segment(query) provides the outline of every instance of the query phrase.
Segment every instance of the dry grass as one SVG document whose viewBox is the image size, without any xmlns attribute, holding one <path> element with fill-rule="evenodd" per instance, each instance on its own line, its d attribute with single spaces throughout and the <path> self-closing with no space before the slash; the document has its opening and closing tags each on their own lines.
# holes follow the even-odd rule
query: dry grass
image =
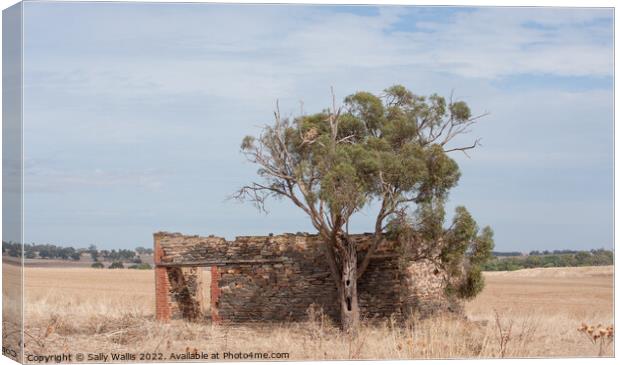
<svg viewBox="0 0 620 365">
<path fill-rule="evenodd" d="M 8 263 L 3 263 L 2 289 L 3 291 L 2 316 L 3 320 L 2 327 L 2 346 L 7 348 L 7 355 L 11 357 L 12 351 L 16 351 L 20 348 L 21 342 L 21 322 L 22 314 L 21 310 L 22 306 L 22 296 L 20 283 L 21 281 L 22 272 L 19 266 L 12 265 Z"/>
<path fill-rule="evenodd" d="M 533 327 L 533 339 L 531 346 L 524 346 L 519 350 L 514 349 L 516 343 L 508 343 L 508 356 L 514 357 L 519 356 L 527 357 L 542 356 L 598 356 L 598 348 L 584 339 L 577 329 L 583 322 L 609 325 L 613 324 L 613 267 L 600 267 L 531 269 L 508 272 L 497 272 L 485 273 L 486 287 L 482 293 L 466 306 L 468 317 L 473 320 L 485 320 L 491 322 L 496 322 L 494 311 L 500 314 L 506 327 L 511 320 L 514 327 Z M 613 348 L 603 354 L 609 357 Z"/>
<path fill-rule="evenodd" d="M 600 344 L 594 344 L 577 329 L 584 323 L 613 325 L 613 278 L 611 268 L 543 270 L 486 274 L 487 286 L 483 293 L 465 307 L 469 320 L 450 317 L 432 318 L 403 325 L 389 322 L 363 326 L 357 339 L 343 336 L 328 320 L 318 314 L 306 323 L 252 326 L 215 326 L 177 321 L 167 324 L 154 322 L 153 271 L 26 268 L 26 353 L 47 354 L 59 352 L 162 352 L 167 357 L 171 352 L 199 351 L 212 352 L 289 352 L 291 359 L 389 359 L 503 357 L 599 356 Z M 608 346 L 600 353 L 604 356 L 613 356 L 613 346 Z"/>
</svg>

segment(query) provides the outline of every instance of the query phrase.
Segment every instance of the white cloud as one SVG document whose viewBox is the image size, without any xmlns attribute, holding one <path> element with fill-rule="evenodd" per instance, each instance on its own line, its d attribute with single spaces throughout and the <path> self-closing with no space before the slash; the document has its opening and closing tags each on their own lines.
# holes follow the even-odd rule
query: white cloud
<svg viewBox="0 0 620 365">
<path fill-rule="evenodd" d="M 460 13 L 440 19 L 411 23 L 418 31 L 389 31 L 398 21 L 406 22 L 408 18 L 382 15 L 369 21 L 367 17 L 352 16 L 342 22 L 337 15 L 324 18 L 300 31 L 293 31 L 289 39 L 289 45 L 300 45 L 304 63 L 325 67 L 350 65 L 354 66 L 373 67 L 408 65 L 468 77 L 494 78 L 511 75 L 530 74 L 548 74 L 564 76 L 610 76 L 612 71 L 611 25 L 601 26 L 597 21 L 601 18 L 610 19 L 611 13 L 598 10 L 527 9 L 485 8 L 470 12 Z"/>
<path fill-rule="evenodd" d="M 340 74 L 345 68 L 376 69 L 407 67 L 424 72 L 441 72 L 463 77 L 492 79 L 513 75 L 534 74 L 568 76 L 612 76 L 613 65 L 611 25 L 600 24 L 600 19 L 610 20 L 611 11 L 589 9 L 551 9 L 483 8 L 426 19 L 416 19 L 417 8 L 393 7 L 382 8 L 378 16 L 366 16 L 306 7 L 258 7 L 249 12 L 247 7 L 217 7 L 210 11 L 182 12 L 170 19 L 168 12 L 142 11 L 138 22 L 131 14 L 114 13 L 116 27 L 107 26 L 106 13 L 86 16 L 82 19 L 83 35 L 67 35 L 72 48 L 49 49 L 44 61 L 26 53 L 27 68 L 31 72 L 26 85 L 71 85 L 78 92 L 110 92 L 135 96 L 166 93 L 197 92 L 247 101 L 255 100 L 262 95 L 288 95 L 295 91 L 295 79 L 320 74 Z M 72 58 L 66 57 L 73 52 L 79 52 Z M 30 33 L 37 34 L 36 26 Z M 65 34 L 61 29 L 58 36 Z"/>
</svg>

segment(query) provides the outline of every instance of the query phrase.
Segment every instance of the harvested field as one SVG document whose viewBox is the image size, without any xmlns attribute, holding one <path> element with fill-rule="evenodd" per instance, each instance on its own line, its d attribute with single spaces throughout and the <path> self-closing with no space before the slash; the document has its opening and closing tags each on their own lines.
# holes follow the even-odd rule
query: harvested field
<svg viewBox="0 0 620 365">
<path fill-rule="evenodd" d="M 207 352 L 249 352 L 288 353 L 289 359 L 378 359 L 504 357 L 596 356 L 601 350 L 576 329 L 583 323 L 613 325 L 613 267 L 592 268 L 536 269 L 506 273 L 498 272 L 484 274 L 488 284 L 482 294 L 465 306 L 469 320 L 449 317 L 434 318 L 408 323 L 404 326 L 387 322 L 361 328 L 361 336 L 352 339 L 339 333 L 330 322 L 318 315 L 304 323 L 289 323 L 267 326 L 213 326 L 208 323 L 187 323 L 180 320 L 164 325 L 154 321 L 154 275 L 152 270 L 118 270 L 26 268 L 26 353 L 45 354 L 60 352 L 108 353 L 117 352 L 156 352 L 169 359 L 170 354 L 196 350 Z M 501 343 L 498 337 L 500 327 L 504 333 L 510 328 L 508 340 Z M 603 348 L 602 356 L 613 356 L 612 344 Z"/>
<path fill-rule="evenodd" d="M 601 321 L 606 315 L 610 316 L 613 312 L 613 266 L 604 267 L 548 268 L 527 269 L 510 272 L 485 272 L 485 280 L 487 285 L 482 293 L 467 305 L 469 316 L 473 318 L 487 316 L 489 308 L 495 309 L 501 312 L 509 311 L 517 313 L 531 313 L 579 318 L 583 321 L 590 322 L 596 319 Z"/>
</svg>

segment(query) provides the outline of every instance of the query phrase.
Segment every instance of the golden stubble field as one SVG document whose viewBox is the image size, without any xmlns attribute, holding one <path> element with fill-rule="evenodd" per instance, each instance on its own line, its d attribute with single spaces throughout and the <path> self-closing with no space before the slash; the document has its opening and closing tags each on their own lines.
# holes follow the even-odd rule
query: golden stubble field
<svg viewBox="0 0 620 365">
<path fill-rule="evenodd" d="M 485 274 L 487 286 L 481 295 L 465 305 L 468 319 L 444 317 L 409 322 L 405 326 L 388 322 L 363 326 L 359 336 L 352 338 L 343 335 L 327 320 L 319 317 L 304 323 L 255 326 L 218 326 L 180 321 L 164 324 L 154 321 L 154 275 L 152 271 L 124 270 L 26 268 L 26 301 L 25 306 L 26 330 L 26 354 L 48 354 L 60 352 L 104 353 L 121 352 L 161 352 L 165 354 L 195 350 L 209 352 L 288 352 L 291 359 L 380 359 L 506 357 L 568 357 L 599 356 L 601 350 L 576 329 L 583 323 L 613 325 L 613 266 L 589 268 L 536 269 Z M 613 356 L 613 343 L 602 348 L 603 356 Z"/>
</svg>

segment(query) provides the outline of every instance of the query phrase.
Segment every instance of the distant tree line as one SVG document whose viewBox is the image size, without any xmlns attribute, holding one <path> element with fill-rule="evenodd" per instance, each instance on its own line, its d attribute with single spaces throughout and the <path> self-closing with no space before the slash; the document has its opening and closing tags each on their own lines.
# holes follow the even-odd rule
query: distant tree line
<svg viewBox="0 0 620 365">
<path fill-rule="evenodd" d="M 134 262 L 139 263 L 141 262 L 139 256 L 137 256 L 137 252 L 133 250 L 122 249 L 116 250 L 103 250 L 99 251 L 97 256 L 97 260 L 92 261 L 96 261 L 100 258 L 106 261 L 130 261 Z"/>
<path fill-rule="evenodd" d="M 147 263 L 137 263 L 139 264 L 134 264 L 127 267 L 128 269 L 147 270 L 152 269 L 151 265 Z M 122 262 L 118 261 L 114 261 L 107 267 L 110 269 L 121 269 L 125 268 L 124 264 Z M 105 267 L 103 263 L 99 262 L 95 262 L 90 266 L 93 268 L 102 269 Z"/>
<path fill-rule="evenodd" d="M 24 258 L 31 258 L 57 259 L 70 260 L 80 260 L 80 252 L 72 247 L 61 247 L 51 244 L 24 244 L 23 247 Z M 7 255 L 13 257 L 21 257 L 22 253 L 22 248 L 20 244 L 12 242 L 8 242 L 2 241 L 2 251 L 3 255 Z"/>
<path fill-rule="evenodd" d="M 528 268 L 553 267 L 603 266 L 608 265 L 613 265 L 613 251 L 602 249 L 595 249 L 588 251 L 558 250 L 552 251 L 557 253 L 546 251 L 541 252 L 537 251 L 533 251 L 527 256 L 522 255 L 517 257 L 495 257 L 482 266 L 483 271 L 510 271 Z"/>
<path fill-rule="evenodd" d="M 22 246 L 19 244 L 11 241 L 5 242 L 7 241 L 2 241 L 2 253 L 3 255 L 7 255 L 13 257 L 21 257 L 22 253 Z"/>
<path fill-rule="evenodd" d="M 535 251 L 530 251 L 529 255 L 534 255 L 538 256 L 543 255 L 552 255 L 565 254 L 576 254 L 580 252 L 581 251 L 575 250 L 571 250 L 565 249 L 563 250 L 556 250 L 550 251 L 546 250 L 542 251 L 534 250 Z"/>
<path fill-rule="evenodd" d="M 522 256 L 523 254 L 523 253 L 515 251 L 509 252 L 503 252 L 493 251 L 492 254 L 492 256 L 497 257 L 507 257 L 518 256 Z"/>
<path fill-rule="evenodd" d="M 25 258 L 32 259 L 36 258 L 49 259 L 72 260 L 76 261 L 80 260 L 81 254 L 86 253 L 90 255 L 92 260 L 96 262 L 100 259 L 108 261 L 129 261 L 137 264 L 141 263 L 139 255 L 148 254 L 152 254 L 153 250 L 149 248 L 138 247 L 134 250 L 124 249 L 114 250 L 98 250 L 95 245 L 91 245 L 87 248 L 62 247 L 51 244 L 32 244 L 23 244 L 23 254 Z M 2 254 L 14 257 L 21 257 L 22 253 L 22 248 L 21 244 L 9 241 L 2 241 Z"/>
</svg>

